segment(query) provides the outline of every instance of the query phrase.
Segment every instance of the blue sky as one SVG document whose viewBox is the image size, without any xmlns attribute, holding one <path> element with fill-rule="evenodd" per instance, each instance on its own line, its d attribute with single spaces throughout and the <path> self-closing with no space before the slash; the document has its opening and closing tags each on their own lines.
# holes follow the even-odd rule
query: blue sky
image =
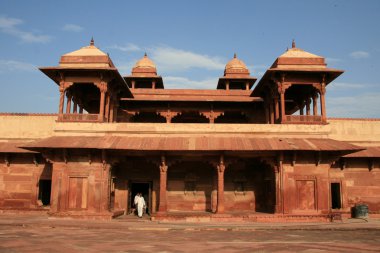
<svg viewBox="0 0 380 253">
<path fill-rule="evenodd" d="M 196 88 L 215 89 L 218 78 L 223 75 L 224 66 L 232 58 L 234 53 L 249 66 L 252 75 L 260 78 L 273 61 L 289 47 L 294 37 L 297 47 L 327 58 L 328 66 L 345 70 L 344 74 L 327 87 L 327 113 L 329 117 L 372 117 L 380 118 L 380 60 L 380 1 L 352 1 L 348 0 L 336 1 L 273 1 L 149 1 L 38 1 L 0 0 L 0 112 L 58 112 L 58 88 L 52 81 L 38 70 L 38 66 L 56 66 L 62 54 L 76 50 L 88 44 L 93 35 L 95 41 L 95 45 L 109 54 L 122 75 L 130 74 L 131 68 L 138 59 L 142 57 L 145 51 L 154 60 L 167 88 Z"/>
</svg>

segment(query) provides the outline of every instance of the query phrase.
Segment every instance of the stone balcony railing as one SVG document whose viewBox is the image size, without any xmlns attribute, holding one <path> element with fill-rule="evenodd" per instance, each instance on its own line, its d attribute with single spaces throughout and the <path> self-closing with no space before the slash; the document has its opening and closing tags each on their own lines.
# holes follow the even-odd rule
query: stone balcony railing
<svg viewBox="0 0 380 253">
<path fill-rule="evenodd" d="M 99 114 L 80 114 L 74 113 L 72 114 L 62 114 L 58 115 L 58 121 L 61 122 L 98 122 L 99 120 Z"/>
<path fill-rule="evenodd" d="M 322 118 L 322 116 L 318 115 L 286 115 L 286 123 L 302 124 L 311 123 L 318 124 L 318 123 L 322 124 L 323 123 Z"/>
</svg>

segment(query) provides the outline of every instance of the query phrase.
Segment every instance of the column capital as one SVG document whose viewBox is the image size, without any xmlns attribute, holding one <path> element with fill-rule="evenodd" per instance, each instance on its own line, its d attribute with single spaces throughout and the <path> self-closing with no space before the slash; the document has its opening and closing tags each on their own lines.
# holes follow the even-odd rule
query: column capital
<svg viewBox="0 0 380 253">
<path fill-rule="evenodd" d="M 103 93 L 107 92 L 108 84 L 107 82 L 103 81 L 95 83 L 94 82 L 95 86 L 96 86 L 98 87 L 101 93 Z"/>
<path fill-rule="evenodd" d="M 217 171 L 220 173 L 224 173 L 226 167 L 224 161 L 224 155 L 221 155 L 219 161 L 218 165 L 217 166 Z"/>
<path fill-rule="evenodd" d="M 160 168 L 160 172 L 162 173 L 166 173 L 168 169 L 168 167 L 166 163 L 166 160 L 165 156 L 161 156 L 161 160 L 159 168 Z"/>
</svg>

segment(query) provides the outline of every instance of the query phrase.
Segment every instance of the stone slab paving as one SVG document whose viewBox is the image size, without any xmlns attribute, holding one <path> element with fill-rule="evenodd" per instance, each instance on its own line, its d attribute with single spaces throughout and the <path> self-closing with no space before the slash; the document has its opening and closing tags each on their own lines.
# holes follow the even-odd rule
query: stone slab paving
<svg viewBox="0 0 380 253">
<path fill-rule="evenodd" d="M 20 215 L 0 214 L 0 252 L 124 252 L 380 252 L 380 220 L 365 221 L 361 220 L 347 220 L 337 223 L 319 223 L 311 224 L 289 223 L 280 224 L 236 223 L 164 223 L 152 222 L 147 219 L 139 219 L 132 217 L 117 219 L 110 221 L 94 221 L 51 219 L 44 215 Z"/>
</svg>

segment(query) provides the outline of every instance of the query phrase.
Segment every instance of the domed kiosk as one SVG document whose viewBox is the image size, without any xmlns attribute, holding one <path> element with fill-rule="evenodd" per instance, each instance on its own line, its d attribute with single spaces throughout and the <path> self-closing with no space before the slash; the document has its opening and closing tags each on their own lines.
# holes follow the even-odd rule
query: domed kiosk
<svg viewBox="0 0 380 253">
<path fill-rule="evenodd" d="M 124 78 L 130 88 L 135 89 L 141 88 L 150 89 L 163 89 L 164 87 L 162 77 L 157 75 L 157 71 L 155 63 L 148 57 L 146 53 L 145 53 L 143 58 L 137 61 L 135 65 L 132 69 L 132 72 L 130 76 L 125 76 Z"/>
<path fill-rule="evenodd" d="M 236 52 L 233 59 L 226 64 L 223 77 L 219 78 L 217 89 L 223 89 L 228 90 L 232 89 L 239 90 L 250 90 L 257 79 L 255 77 L 251 77 L 249 71 L 244 62 L 237 58 Z"/>
</svg>

